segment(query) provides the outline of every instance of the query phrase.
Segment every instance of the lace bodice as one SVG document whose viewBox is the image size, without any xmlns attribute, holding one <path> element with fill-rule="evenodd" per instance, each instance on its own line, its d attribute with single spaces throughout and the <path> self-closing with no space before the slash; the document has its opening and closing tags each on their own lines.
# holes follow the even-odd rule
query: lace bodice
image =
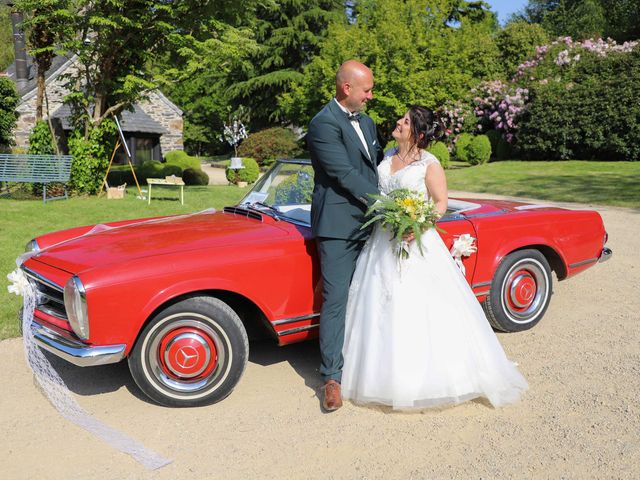
<svg viewBox="0 0 640 480">
<path fill-rule="evenodd" d="M 396 153 L 396 149 L 394 148 L 385 152 L 385 157 L 378 167 L 379 181 L 379 187 L 382 194 L 387 194 L 396 189 L 405 188 L 420 192 L 424 192 L 427 199 L 431 198 L 425 184 L 425 178 L 428 166 L 433 163 L 439 163 L 438 159 L 431 153 L 423 151 L 420 159 L 397 171 L 391 174 L 391 158 Z"/>
</svg>

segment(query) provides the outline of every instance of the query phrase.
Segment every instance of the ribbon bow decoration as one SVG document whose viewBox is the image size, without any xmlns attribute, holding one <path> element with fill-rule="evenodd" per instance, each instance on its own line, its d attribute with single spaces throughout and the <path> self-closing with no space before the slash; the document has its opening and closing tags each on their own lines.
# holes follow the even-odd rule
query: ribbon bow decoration
<svg viewBox="0 0 640 480">
<path fill-rule="evenodd" d="M 9 293 L 13 293 L 19 296 L 23 296 L 25 291 L 29 288 L 29 282 L 23 272 L 19 268 L 7 275 L 7 279 L 12 283 L 7 287 Z"/>
<path fill-rule="evenodd" d="M 468 257 L 478 249 L 474 244 L 475 240 L 476 239 L 467 233 L 459 236 L 454 242 L 451 248 L 450 252 L 456 264 L 460 269 L 463 275 L 465 274 L 465 268 L 462 262 L 462 256 Z"/>
</svg>

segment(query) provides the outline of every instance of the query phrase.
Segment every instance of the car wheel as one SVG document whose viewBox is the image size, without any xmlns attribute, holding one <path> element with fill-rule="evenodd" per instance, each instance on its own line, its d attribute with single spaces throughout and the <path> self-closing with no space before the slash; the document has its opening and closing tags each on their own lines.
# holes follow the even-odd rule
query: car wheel
<svg viewBox="0 0 640 480">
<path fill-rule="evenodd" d="M 514 252 L 506 256 L 497 268 L 491 284 L 491 289 L 488 296 L 483 303 L 484 310 L 490 323 L 495 329 L 507 332 L 515 332 L 529 329 L 536 325 L 543 316 L 549 304 L 552 292 L 552 283 L 551 270 L 547 261 L 543 254 L 536 250 L 528 249 Z"/>
<path fill-rule="evenodd" d="M 229 395 L 240 379 L 247 363 L 249 347 L 245 329 L 236 313 L 223 301 L 210 297 L 192 297 L 172 305 L 155 315 L 142 331 L 128 359 L 129 367 L 135 382 L 146 395 L 159 404 L 176 407 L 200 406 L 217 402 Z"/>
</svg>

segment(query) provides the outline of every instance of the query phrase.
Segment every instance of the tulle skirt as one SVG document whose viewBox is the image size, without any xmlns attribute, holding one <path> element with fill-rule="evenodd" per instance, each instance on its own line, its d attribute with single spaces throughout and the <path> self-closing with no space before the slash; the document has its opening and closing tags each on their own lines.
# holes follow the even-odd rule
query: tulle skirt
<svg viewBox="0 0 640 480">
<path fill-rule="evenodd" d="M 388 405 L 400 410 L 452 405 L 483 396 L 495 407 L 515 403 L 529 386 L 514 364 L 507 358 L 480 305 L 435 229 L 428 230 L 422 237 L 423 257 L 414 241 L 411 246 L 409 258 L 398 263 L 389 234 L 377 227 L 359 257 L 350 289 L 345 328 L 344 359 L 342 382 L 343 397 L 356 403 Z"/>
</svg>

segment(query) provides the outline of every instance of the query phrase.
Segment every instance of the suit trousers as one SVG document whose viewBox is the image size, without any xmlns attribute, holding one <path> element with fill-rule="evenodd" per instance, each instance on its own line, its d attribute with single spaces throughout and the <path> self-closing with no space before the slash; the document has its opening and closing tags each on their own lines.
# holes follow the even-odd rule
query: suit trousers
<svg viewBox="0 0 640 480">
<path fill-rule="evenodd" d="M 356 266 L 356 262 L 365 242 L 352 240 L 318 237 L 317 242 L 323 283 L 319 338 L 321 358 L 320 373 L 325 381 L 334 380 L 340 382 L 342 373 L 343 361 L 342 349 L 344 341 L 345 321 L 346 310 L 350 283 Z"/>
</svg>

